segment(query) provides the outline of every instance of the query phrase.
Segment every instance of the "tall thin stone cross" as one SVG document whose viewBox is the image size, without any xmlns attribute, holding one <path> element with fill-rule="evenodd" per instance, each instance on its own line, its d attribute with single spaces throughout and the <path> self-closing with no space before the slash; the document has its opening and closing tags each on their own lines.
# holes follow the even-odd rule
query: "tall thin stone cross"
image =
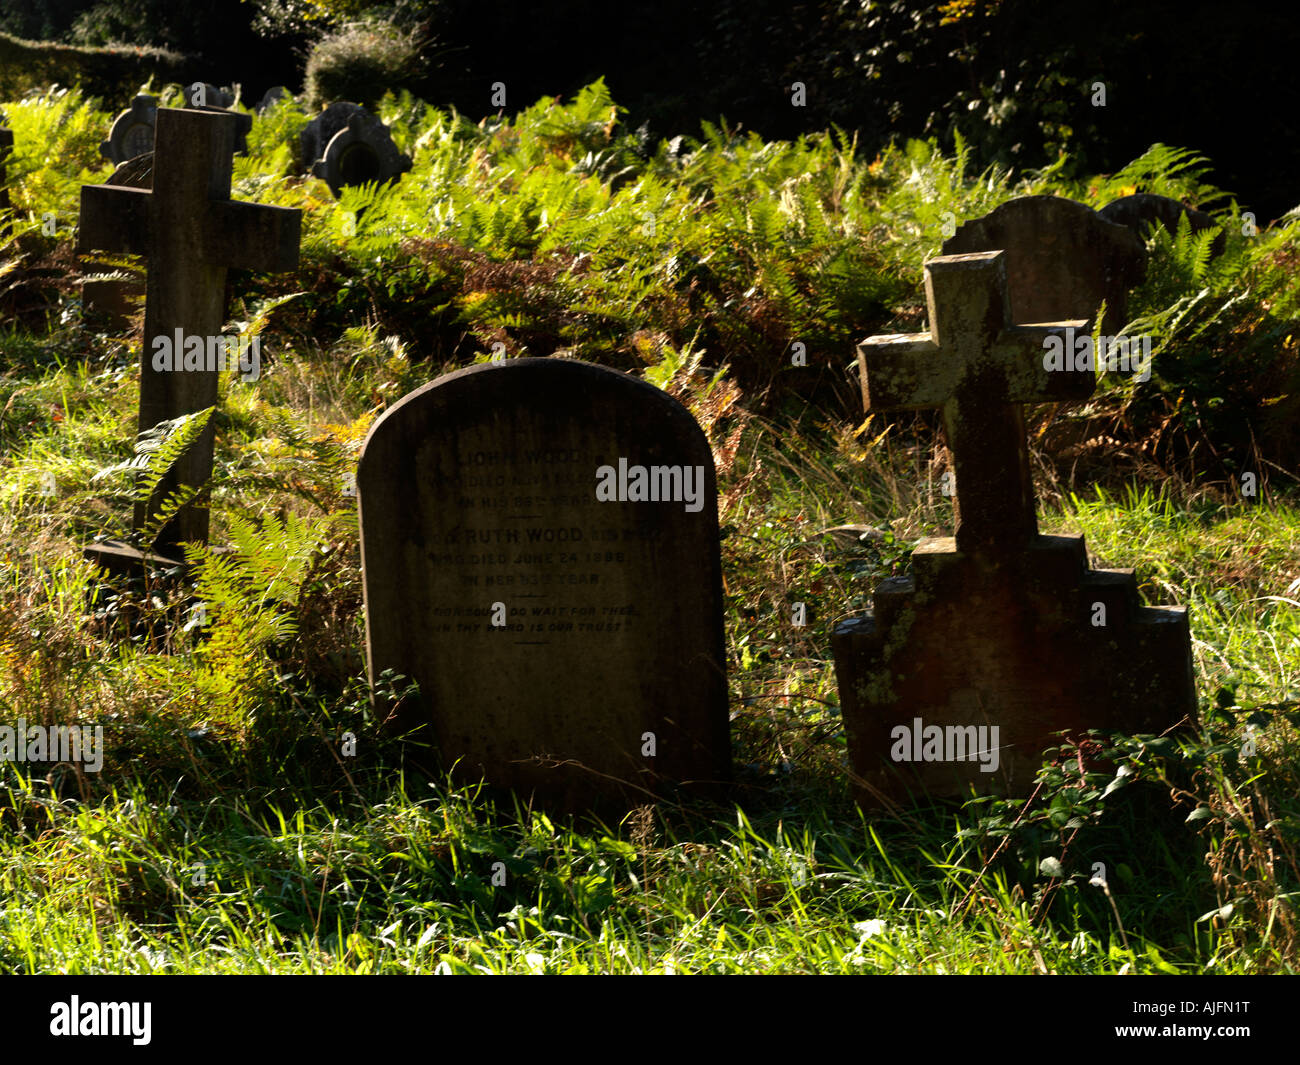
<svg viewBox="0 0 1300 1065">
<path fill-rule="evenodd" d="M 871 336 L 858 347 L 865 407 L 869 410 L 941 408 L 956 477 L 955 505 L 957 550 L 991 554 L 1018 549 L 1037 533 L 1035 504 L 1021 404 L 1028 402 L 1079 400 L 1089 397 L 1096 383 L 1091 372 L 1044 370 L 1044 340 L 1055 335 L 1065 340 L 1066 329 L 1084 330 L 1084 320 L 1031 326 L 1012 324 L 1002 250 L 931 259 L 926 268 L 926 288 L 930 333 Z"/>
<path fill-rule="evenodd" d="M 230 268 L 277 272 L 297 267 L 301 211 L 231 200 L 232 161 L 237 131 L 237 115 L 227 112 L 159 108 L 155 130 L 152 190 L 103 185 L 82 187 L 78 250 L 141 254 L 147 258 L 146 304 L 141 359 L 141 390 L 138 428 L 142 434 L 160 423 L 214 406 L 219 391 L 217 370 L 157 371 L 153 367 L 154 338 L 219 337 L 223 325 L 226 271 Z M 146 503 L 136 503 L 133 525 L 141 530 L 166 496 L 183 486 L 196 487 L 208 481 L 213 465 L 214 429 L 211 423 Z M 161 554 L 172 554 L 180 541 L 207 541 L 209 509 L 190 503 L 163 527 L 151 546 Z"/>
</svg>

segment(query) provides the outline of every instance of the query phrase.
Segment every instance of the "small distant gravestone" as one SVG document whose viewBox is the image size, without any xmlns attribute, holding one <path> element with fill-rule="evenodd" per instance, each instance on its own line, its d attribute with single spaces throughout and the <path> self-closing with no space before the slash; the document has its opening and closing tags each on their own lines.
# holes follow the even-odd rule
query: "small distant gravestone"
<svg viewBox="0 0 1300 1065">
<path fill-rule="evenodd" d="M 355 116 L 364 116 L 370 114 L 358 104 L 339 100 L 331 104 L 310 120 L 299 134 L 300 152 L 303 168 L 309 170 L 323 156 L 325 148 L 334 135 L 347 127 L 349 120 Z"/>
<path fill-rule="evenodd" d="M 1157 224 L 1161 224 L 1172 235 L 1176 235 L 1181 217 L 1187 215 L 1192 234 L 1218 226 L 1210 215 L 1185 205 L 1174 199 L 1153 194 L 1139 193 L 1120 198 L 1099 209 L 1098 215 L 1108 221 L 1127 227 L 1145 242 Z M 1221 231 L 1212 241 L 1211 250 L 1214 255 L 1221 254 L 1225 244 L 1225 234 Z"/>
<path fill-rule="evenodd" d="M 373 685 L 387 669 L 418 681 L 421 695 L 396 709 L 377 695 L 381 716 L 392 711 L 403 727 L 426 726 L 443 761 L 462 781 L 485 781 L 567 809 L 630 805 L 682 789 L 707 793 L 729 776 L 730 761 L 715 474 L 709 443 L 691 415 L 677 401 L 641 380 L 598 366 L 564 359 L 523 359 L 469 368 L 443 377 L 405 397 L 376 422 L 364 445 L 357 475 L 369 673 Z"/>
<path fill-rule="evenodd" d="M 12 131 L 6 128 L 0 127 L 0 217 L 0 239 L 7 237 L 9 230 L 9 221 L 7 214 L 11 207 L 7 181 L 7 167 L 8 159 L 12 151 L 14 142 Z"/>
<path fill-rule="evenodd" d="M 300 145 L 304 164 L 312 175 L 324 180 L 337 198 L 343 188 L 372 182 L 390 183 L 412 168 L 412 160 L 397 149 L 387 128 L 379 118 L 358 105 L 347 102 L 337 102 L 330 105 L 307 125 L 300 135 Z"/>
<path fill-rule="evenodd" d="M 130 159 L 153 150 L 154 140 L 154 128 L 158 107 L 158 98 L 147 95 L 138 95 L 127 110 L 120 113 L 112 125 L 108 140 L 99 145 L 101 154 L 115 164 L 120 164 Z"/>
<path fill-rule="evenodd" d="M 266 91 L 254 108 L 255 113 L 261 114 L 280 101 L 293 98 L 293 94 L 284 86 L 273 86 Z"/>
<path fill-rule="evenodd" d="M 840 623 L 831 635 L 849 751 L 868 803 L 874 791 L 898 794 L 905 785 L 946 796 L 970 789 L 1025 794 L 1058 730 L 1080 737 L 1089 728 L 1158 733 L 1175 725 L 1196 707 L 1190 636 L 1185 608 L 1140 606 L 1133 570 L 1090 570 L 1083 537 L 1039 535 L 1021 403 L 1087 398 L 1096 383 L 1092 370 L 1048 369 L 1045 351 L 1083 321 L 1015 326 L 1007 294 L 1003 251 L 936 258 L 925 265 L 930 333 L 871 337 L 858 347 L 864 402 L 869 411 L 940 407 L 956 471 L 956 537 L 924 539 L 912 554 L 912 576 L 887 579 L 876 588 L 872 613 Z"/>
<path fill-rule="evenodd" d="M 82 281 L 83 316 L 88 324 L 111 333 L 118 333 L 127 329 L 139 301 L 145 296 L 144 285 L 135 279 L 102 278 Z M 106 183 L 111 186 L 145 189 L 152 188 L 153 168 L 153 153 L 151 149 L 118 165 Z"/>
<path fill-rule="evenodd" d="M 166 421 L 211 407 L 217 399 L 219 371 L 207 365 L 204 352 L 212 351 L 223 327 L 226 270 L 240 268 L 270 272 L 292 269 L 298 262 L 300 211 L 231 200 L 230 196 L 232 162 L 237 124 L 230 112 L 178 109 L 158 109 L 151 189 L 108 186 L 82 186 L 78 250 L 134 253 L 145 256 L 148 263 L 141 365 L 140 433 Z M 213 459 L 213 428 L 211 424 L 177 463 L 148 503 L 135 506 L 134 527 L 141 530 L 155 513 L 162 498 L 183 486 L 199 487 L 210 477 Z M 181 541 L 206 542 L 209 524 L 208 508 L 191 502 L 163 526 L 152 545 L 157 554 L 175 556 Z M 120 544 L 86 552 L 109 568 L 131 568 L 140 554 Z M 155 359 L 169 345 L 182 348 L 171 367 L 155 368 Z"/>
<path fill-rule="evenodd" d="M 1126 228 L 1104 219 L 1086 205 L 1055 196 L 1027 196 L 1006 202 L 984 217 L 963 224 L 942 246 L 944 256 L 1004 249 L 1013 321 L 1027 323 L 1053 322 L 1083 319 L 1091 325 L 1103 300 L 1108 308 L 1100 333 L 1114 336 L 1127 321 L 1127 292 L 1145 276 L 1146 254 L 1144 245 Z"/>
<path fill-rule="evenodd" d="M 233 90 L 221 88 L 209 83 L 196 82 L 184 87 L 182 91 L 186 108 L 197 109 L 229 109 L 233 107 L 236 97 Z"/>
</svg>

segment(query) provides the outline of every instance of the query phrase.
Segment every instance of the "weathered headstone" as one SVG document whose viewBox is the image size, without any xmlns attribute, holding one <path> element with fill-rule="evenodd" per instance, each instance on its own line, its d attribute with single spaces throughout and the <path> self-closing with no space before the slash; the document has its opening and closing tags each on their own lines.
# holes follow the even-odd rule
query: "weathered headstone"
<svg viewBox="0 0 1300 1065">
<path fill-rule="evenodd" d="M 209 83 L 195 82 L 182 88 L 182 93 L 186 108 L 195 109 L 230 109 L 235 105 L 236 95 L 232 89 L 219 87 Z"/>
<path fill-rule="evenodd" d="M 140 431 L 214 405 L 218 390 L 218 368 L 209 365 L 223 324 L 226 270 L 231 267 L 275 272 L 294 268 L 298 261 L 300 211 L 230 200 L 236 120 L 229 112 L 160 108 L 157 113 L 152 189 L 83 185 L 78 246 L 80 251 L 130 252 L 147 258 L 146 304 L 141 361 Z M 213 427 L 208 427 L 160 485 L 150 502 L 136 505 L 133 525 L 139 531 L 156 512 L 162 498 L 183 486 L 201 486 L 210 476 L 213 458 Z M 161 554 L 173 554 L 180 541 L 206 541 L 209 523 L 208 509 L 193 501 L 162 527 L 152 546 Z M 158 357 L 172 347 L 177 348 L 174 369 L 157 368 Z M 94 550 L 94 556 L 107 561 L 129 549 L 115 547 L 112 552 Z"/>
<path fill-rule="evenodd" d="M 323 156 L 325 147 L 336 134 L 347 127 L 349 121 L 352 117 L 369 115 L 367 111 L 358 104 L 344 101 L 339 101 L 330 104 L 304 126 L 299 135 L 300 155 L 303 169 L 310 171 L 314 164 Z"/>
<path fill-rule="evenodd" d="M 642 381 L 599 366 L 564 359 L 522 359 L 452 372 L 405 397 L 377 421 L 364 444 L 357 477 L 369 668 L 372 685 L 389 669 L 418 681 L 421 693 L 394 713 L 403 726 L 427 725 L 445 766 L 467 781 L 483 780 L 567 809 L 626 805 L 682 789 L 707 793 L 729 776 L 730 762 L 715 475 L 709 444 L 691 415 L 677 401 Z M 381 718 L 393 709 L 379 697 Z"/>
<path fill-rule="evenodd" d="M 131 158 L 152 151 L 154 143 L 154 128 L 158 107 L 158 98 L 147 95 L 137 95 L 129 108 L 118 115 L 111 128 L 108 140 L 99 145 L 101 154 L 115 164 L 120 164 Z"/>
<path fill-rule="evenodd" d="M 11 208 L 11 204 L 7 181 L 7 170 L 8 158 L 12 151 L 14 142 L 12 131 L 0 126 L 0 239 L 7 237 L 9 230 L 9 221 L 7 214 Z"/>
<path fill-rule="evenodd" d="M 86 322 L 95 328 L 114 333 L 122 332 L 129 327 L 131 317 L 136 311 L 138 302 L 145 296 L 144 284 L 132 278 L 89 278 L 82 282 L 83 316 Z M 106 183 L 112 186 L 145 189 L 152 188 L 153 168 L 153 149 L 118 165 Z"/>
<path fill-rule="evenodd" d="M 1140 606 L 1132 570 L 1089 570 L 1083 537 L 1039 535 L 1020 403 L 1087 398 L 1096 383 L 1092 371 L 1046 369 L 1045 349 L 1083 321 L 1013 326 L 1002 251 L 937 258 L 925 266 L 930 333 L 871 337 L 858 348 L 864 400 L 869 411 L 940 407 L 956 471 L 956 536 L 923 540 L 912 555 L 912 576 L 885 580 L 875 589 L 873 613 L 838 624 L 831 639 L 851 758 L 868 803 L 873 789 L 897 795 L 905 784 L 936 794 L 960 794 L 969 788 L 1027 794 L 1045 748 L 1061 742 L 1052 735 L 1065 729 L 1078 738 L 1088 728 L 1159 732 L 1176 724 L 1196 706 L 1186 609 Z"/>
<path fill-rule="evenodd" d="M 945 256 L 1003 249 L 1013 320 L 1026 323 L 1053 322 L 1082 319 L 1091 324 L 1104 299 L 1108 308 L 1101 333 L 1114 336 L 1127 321 L 1127 292 L 1145 276 L 1146 250 L 1130 230 L 1105 220 L 1087 206 L 1064 198 L 1040 195 L 1012 199 L 981 218 L 963 224 L 941 247 Z"/>
<path fill-rule="evenodd" d="M 261 114 L 280 101 L 293 98 L 293 94 L 284 86 L 278 85 L 268 89 L 254 107 L 254 111 Z"/>
<path fill-rule="evenodd" d="M 325 180 L 337 198 L 343 187 L 361 185 L 369 182 L 390 183 L 412 168 L 412 160 L 397 149 L 387 128 L 379 118 L 358 105 L 346 102 L 337 102 L 330 105 L 307 125 L 300 135 L 300 145 L 304 164 L 312 175 Z"/>
<path fill-rule="evenodd" d="M 1130 228 L 1144 243 L 1157 224 L 1162 224 L 1171 235 L 1176 235 L 1181 217 L 1187 215 L 1192 234 L 1218 225 L 1210 215 L 1185 205 L 1174 199 L 1153 194 L 1139 193 L 1117 199 L 1098 210 L 1099 216 L 1106 220 Z M 1225 244 L 1225 234 L 1221 232 L 1212 240 L 1211 249 L 1213 255 L 1221 254 Z"/>
</svg>

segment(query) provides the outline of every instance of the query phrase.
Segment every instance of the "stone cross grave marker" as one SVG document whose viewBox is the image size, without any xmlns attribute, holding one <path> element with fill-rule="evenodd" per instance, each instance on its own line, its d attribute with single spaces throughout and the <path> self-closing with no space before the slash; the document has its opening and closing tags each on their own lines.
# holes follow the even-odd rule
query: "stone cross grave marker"
<svg viewBox="0 0 1300 1065">
<path fill-rule="evenodd" d="M 146 300 L 142 349 L 139 431 L 145 432 L 161 422 L 211 407 L 217 400 L 219 370 L 206 364 L 224 322 L 225 279 L 228 268 L 274 271 L 292 270 L 298 263 L 300 211 L 231 200 L 232 159 L 237 125 L 233 113 L 179 109 L 158 109 L 154 145 L 152 189 L 83 185 L 78 246 L 82 252 L 95 250 L 143 255 L 147 261 Z M 135 506 L 134 528 L 141 529 L 166 495 L 183 486 L 200 486 L 210 477 L 213 460 L 213 426 L 209 426 L 163 481 L 150 503 Z M 207 507 L 190 503 L 162 528 L 152 547 L 161 555 L 172 553 L 181 541 L 206 541 L 210 522 Z M 161 342 L 177 348 L 174 369 L 154 369 Z"/>
<path fill-rule="evenodd" d="M 1127 292 L 1145 277 L 1146 247 L 1129 229 L 1106 220 L 1084 204 L 1060 197 L 1042 195 L 1014 198 L 983 217 L 963 224 L 942 246 L 944 256 L 1003 249 L 1013 318 L 1018 324 L 1084 319 L 1090 328 L 1103 299 L 1108 306 L 1101 334 L 1114 335 L 1127 321 Z"/>
<path fill-rule="evenodd" d="M 463 781 L 485 781 L 564 809 L 625 807 L 679 790 L 707 793 L 729 777 L 730 757 L 715 474 L 709 443 L 689 412 L 659 389 L 611 369 L 565 359 L 530 358 L 477 366 L 444 376 L 405 397 L 375 423 L 364 445 L 357 476 L 369 674 L 373 686 L 390 669 L 419 682 L 421 696 L 395 708 L 379 694 L 380 717 L 392 712 L 402 727 L 425 725 L 443 762 Z"/>
<path fill-rule="evenodd" d="M 916 786 L 932 794 L 964 794 L 969 788 L 1027 795 L 1045 748 L 1061 742 L 1053 734 L 1064 729 L 1077 737 L 1090 728 L 1157 733 L 1176 724 L 1196 707 L 1189 630 L 1185 608 L 1140 606 L 1133 570 L 1090 570 L 1083 537 L 1039 535 L 1020 403 L 1086 398 L 1096 384 L 1092 371 L 1045 369 L 1045 348 L 1081 321 L 1015 326 L 1008 298 L 1003 251 L 936 258 L 925 265 L 930 333 L 870 337 L 858 347 L 864 403 L 870 411 L 940 407 L 956 473 L 956 536 L 923 540 L 912 555 L 912 576 L 882 581 L 873 594 L 874 611 L 835 626 L 832 644 L 850 755 L 866 802 Z"/>
<path fill-rule="evenodd" d="M 0 126 L 0 212 L 8 212 L 11 206 L 7 181 L 7 168 L 8 158 L 12 151 L 14 141 L 12 131 Z M 6 216 L 0 220 L 0 239 L 7 237 L 9 230 L 9 221 Z"/>
</svg>

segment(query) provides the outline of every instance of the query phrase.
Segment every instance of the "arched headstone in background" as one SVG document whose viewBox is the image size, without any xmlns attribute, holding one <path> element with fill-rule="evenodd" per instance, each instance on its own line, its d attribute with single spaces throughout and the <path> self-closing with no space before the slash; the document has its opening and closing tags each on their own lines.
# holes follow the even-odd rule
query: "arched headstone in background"
<svg viewBox="0 0 1300 1065">
<path fill-rule="evenodd" d="M 942 246 L 943 256 L 1005 250 L 1006 276 L 1013 318 L 1019 324 L 1094 319 L 1103 299 L 1108 307 L 1101 333 L 1113 336 L 1127 322 L 1127 294 L 1145 276 L 1146 250 L 1131 230 L 1104 219 L 1086 205 L 1061 197 L 1039 195 L 1011 199 L 983 217 L 963 224 Z"/>
<path fill-rule="evenodd" d="M 147 95 L 137 95 L 127 110 L 121 112 L 113 122 L 108 139 L 100 145 L 100 153 L 116 165 L 153 150 L 158 98 Z"/>
<path fill-rule="evenodd" d="M 196 82 L 182 88 L 186 108 L 228 110 L 234 106 L 237 94 L 231 89 L 218 87 L 209 83 Z"/>
<path fill-rule="evenodd" d="M 154 154 L 152 149 L 120 164 L 116 167 L 106 184 L 121 187 L 144 189 L 151 189 L 153 184 Z"/>
<path fill-rule="evenodd" d="M 1145 243 L 1157 223 L 1162 224 L 1171 235 L 1176 235 L 1181 216 L 1187 215 L 1193 234 L 1219 225 L 1211 216 L 1168 197 L 1145 193 L 1139 193 L 1117 199 L 1098 210 L 1099 216 L 1108 221 L 1128 227 Z M 1225 243 L 1225 234 L 1221 232 L 1213 239 L 1211 247 L 1213 255 L 1221 254 Z"/>
<path fill-rule="evenodd" d="M 293 94 L 284 86 L 273 86 L 266 91 L 253 109 L 256 113 L 261 114 L 281 100 L 293 100 Z"/>
<path fill-rule="evenodd" d="M 385 183 L 393 181 L 411 168 L 412 160 L 397 149 L 387 128 L 380 119 L 356 104 L 336 101 L 311 121 L 299 136 L 304 168 L 327 183 L 337 198 L 343 188 L 373 182 Z"/>
<path fill-rule="evenodd" d="M 349 120 L 355 115 L 364 115 L 368 113 L 359 105 L 344 101 L 340 101 L 331 104 L 309 121 L 299 134 L 301 165 L 302 169 L 310 171 L 314 164 L 323 157 L 325 147 L 336 134 L 347 127 Z"/>
<path fill-rule="evenodd" d="M 421 692 L 395 709 L 376 687 L 377 716 L 431 732 L 443 764 L 465 782 L 486 782 L 568 809 L 626 807 L 681 789 L 708 792 L 730 776 L 730 753 L 716 483 L 710 444 L 690 413 L 668 394 L 626 374 L 579 361 L 539 358 L 476 366 L 440 378 L 405 397 L 376 421 L 363 447 L 357 476 L 369 674 L 374 686 L 388 669 L 418 682 Z"/>
</svg>

